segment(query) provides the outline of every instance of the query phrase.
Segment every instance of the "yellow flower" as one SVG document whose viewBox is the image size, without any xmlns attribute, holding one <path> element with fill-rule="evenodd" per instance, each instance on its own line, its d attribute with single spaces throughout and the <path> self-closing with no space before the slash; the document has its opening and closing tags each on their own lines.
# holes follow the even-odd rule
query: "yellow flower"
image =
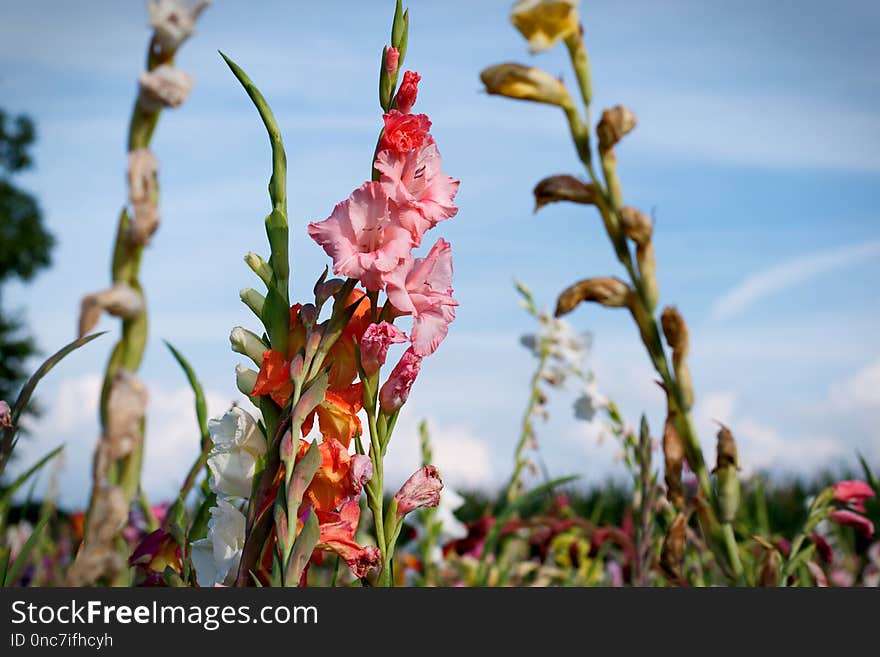
<svg viewBox="0 0 880 657">
<path fill-rule="evenodd" d="M 573 106 L 571 98 L 565 86 L 559 79 L 540 69 L 517 64 L 507 63 L 490 67 L 482 71 L 481 79 L 485 86 L 488 93 L 506 96 L 511 98 L 553 104 L 565 108 L 569 108 Z"/>
<path fill-rule="evenodd" d="M 578 4 L 580 0 L 520 0 L 514 7 L 511 14 L 511 21 L 527 40 L 532 53 L 547 50 L 563 39 L 578 32 L 579 28 Z"/>
</svg>

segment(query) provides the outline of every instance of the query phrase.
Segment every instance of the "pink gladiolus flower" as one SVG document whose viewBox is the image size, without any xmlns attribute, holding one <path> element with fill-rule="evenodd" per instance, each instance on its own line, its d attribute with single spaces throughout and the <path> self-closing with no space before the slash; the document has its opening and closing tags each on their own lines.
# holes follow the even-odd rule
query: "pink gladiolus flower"
<svg viewBox="0 0 880 657">
<path fill-rule="evenodd" d="M 448 324 L 455 319 L 454 307 L 459 304 L 452 296 L 452 285 L 453 269 L 450 243 L 440 238 L 425 258 L 408 260 L 396 270 L 386 277 L 386 290 L 389 300 L 395 308 L 403 314 L 413 314 L 411 337 L 414 353 L 419 356 L 426 356 L 433 353 L 448 333 Z"/>
<path fill-rule="evenodd" d="M 421 79 L 419 73 L 411 71 L 406 71 L 396 96 L 396 109 L 401 112 L 407 114 L 410 112 L 416 101 L 418 92 L 418 85 Z"/>
<path fill-rule="evenodd" d="M 419 246 L 424 233 L 441 221 L 455 216 L 457 210 L 454 200 L 461 182 L 441 173 L 442 159 L 433 138 L 428 136 L 421 148 L 400 153 L 390 148 L 378 151 L 375 167 L 381 174 L 381 182 L 385 185 L 386 193 L 399 209 L 399 222 L 410 230 L 415 246 Z"/>
<path fill-rule="evenodd" d="M 413 384 L 419 373 L 422 358 L 414 353 L 411 346 L 403 355 L 380 390 L 379 397 L 381 411 L 387 415 L 399 410 L 405 403 L 410 393 Z"/>
<path fill-rule="evenodd" d="M 394 325 L 387 322 L 382 322 L 378 324 L 371 324 L 364 333 L 360 342 L 360 354 L 362 367 L 367 375 L 371 375 L 377 372 L 385 362 L 387 358 L 387 354 L 391 344 L 405 342 L 407 338 L 406 334 Z"/>
<path fill-rule="evenodd" d="M 839 524 L 854 527 L 867 538 L 872 538 L 874 531 L 874 525 L 869 519 L 853 511 L 846 509 L 839 509 L 831 512 L 829 517 L 833 521 Z"/>
<path fill-rule="evenodd" d="M 848 505 L 854 510 L 865 513 L 864 501 L 875 496 L 874 491 L 864 482 L 856 480 L 849 480 L 837 483 L 834 487 L 834 499 Z"/>
<path fill-rule="evenodd" d="M 430 464 L 416 471 L 403 485 L 393 498 L 397 501 L 397 516 L 401 518 L 416 508 L 435 507 L 439 504 L 440 496 L 443 485 L 436 468 Z"/>
<path fill-rule="evenodd" d="M 392 110 L 383 115 L 384 127 L 382 138 L 379 145 L 379 151 L 391 151 L 398 154 L 404 154 L 418 149 L 429 141 L 429 133 L 431 122 L 426 114 L 408 114 L 396 110 Z"/>
<path fill-rule="evenodd" d="M 386 50 L 385 61 L 385 69 L 388 75 L 392 75 L 397 71 L 398 67 L 400 54 L 398 49 L 392 46 Z"/>
<path fill-rule="evenodd" d="M 347 199 L 336 206 L 329 218 L 321 222 L 309 223 L 308 233 L 334 261 L 333 270 L 335 274 L 358 279 L 368 290 L 379 291 L 384 285 L 384 278 L 409 255 L 412 245 L 411 235 L 399 222 L 396 211 L 389 203 L 381 184 L 376 182 L 366 182 Z"/>
</svg>

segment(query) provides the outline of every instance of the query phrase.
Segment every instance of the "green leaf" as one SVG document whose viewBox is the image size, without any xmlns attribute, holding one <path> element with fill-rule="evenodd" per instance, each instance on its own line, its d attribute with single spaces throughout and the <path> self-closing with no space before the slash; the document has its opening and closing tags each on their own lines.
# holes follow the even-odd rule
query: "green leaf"
<svg viewBox="0 0 880 657">
<path fill-rule="evenodd" d="M 202 386 L 189 363 L 181 353 L 168 341 L 163 341 L 171 352 L 173 356 L 184 372 L 195 396 L 195 409 L 203 446 L 209 439 L 209 434 L 207 424 L 207 414 L 206 403 Z"/>
<path fill-rule="evenodd" d="M 269 185 L 269 192 L 274 208 L 281 211 L 286 225 L 286 157 L 280 132 L 277 122 L 269 105 L 260 91 L 240 67 L 222 52 L 219 53 L 243 87 L 257 109 L 268 133 L 272 150 L 273 170 Z"/>
<path fill-rule="evenodd" d="M 294 468 L 287 487 L 287 508 L 293 510 L 294 517 L 301 504 L 303 495 L 320 467 L 322 460 L 317 442 L 312 442 L 310 447 L 299 461 Z"/>
<path fill-rule="evenodd" d="M 314 379 L 307 389 L 303 392 L 300 398 L 292 410 L 291 421 L 291 431 L 294 436 L 298 435 L 300 428 L 307 417 L 324 401 L 329 382 L 328 374 L 324 372 Z"/>
<path fill-rule="evenodd" d="M 23 387 L 12 409 L 11 419 L 12 427 L 4 429 L 0 437 L 0 475 L 2 475 L 12 450 L 13 441 L 17 431 L 19 418 L 29 402 L 39 381 L 44 377 L 65 357 L 73 351 L 87 344 L 105 333 L 102 332 L 79 338 L 71 342 L 44 361 L 34 374 L 28 380 Z"/>
<path fill-rule="evenodd" d="M 871 470 L 862 454 L 858 452 L 858 457 L 866 479 L 868 483 L 874 491 L 876 495 L 880 496 L 880 484 L 874 474 Z"/>
<path fill-rule="evenodd" d="M 29 554 L 37 542 L 43 529 L 51 517 L 52 509 L 50 506 L 41 518 L 22 548 L 21 552 L 17 556 L 11 567 L 6 573 L 4 579 L 4 586 L 10 586 L 18 577 L 27 562 Z"/>
<path fill-rule="evenodd" d="M 288 587 L 294 587 L 298 586 L 303 572 L 318 542 L 320 535 L 320 530 L 316 512 L 312 510 L 297 538 L 287 563 L 284 574 L 284 585 Z"/>
<path fill-rule="evenodd" d="M 64 449 L 63 444 L 50 452 L 43 457 L 36 463 L 23 473 L 17 477 L 3 493 L 0 497 L 0 517 L 5 516 L 5 512 L 9 505 L 12 497 L 19 488 L 32 476 L 42 468 L 47 463 Z"/>
<path fill-rule="evenodd" d="M 8 568 L 8 564 L 10 556 L 10 549 L 5 546 L 0 546 L 0 583 L 5 583 Z"/>
</svg>

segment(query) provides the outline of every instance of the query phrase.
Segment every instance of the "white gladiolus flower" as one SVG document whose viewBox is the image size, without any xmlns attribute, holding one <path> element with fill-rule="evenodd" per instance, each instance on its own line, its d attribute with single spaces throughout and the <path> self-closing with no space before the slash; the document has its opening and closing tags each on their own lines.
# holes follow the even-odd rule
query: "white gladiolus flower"
<svg viewBox="0 0 880 657">
<path fill-rule="evenodd" d="M 217 500 L 219 505 L 210 509 L 211 517 L 208 523 L 208 533 L 206 538 L 193 542 L 192 547 L 192 560 L 196 571 L 197 581 L 200 587 L 209 587 L 232 584 L 236 576 L 245 538 L 246 519 L 243 513 L 231 503 L 221 498 Z"/>
<path fill-rule="evenodd" d="M 239 407 L 234 407 L 221 418 L 209 420 L 208 427 L 214 445 L 207 460 L 211 475 L 211 488 L 219 495 L 246 498 L 250 496 L 257 459 L 266 453 L 267 447 L 265 438 L 251 415 Z"/>
<path fill-rule="evenodd" d="M 607 407 L 609 400 L 599 392 L 595 382 L 592 380 L 585 384 L 582 393 L 574 402 L 574 413 L 576 418 L 589 422 L 593 421 L 598 410 Z"/>
<path fill-rule="evenodd" d="M 438 543 L 442 545 L 454 540 L 458 540 L 466 537 L 468 533 L 466 526 L 454 515 L 455 511 L 463 506 L 465 502 L 464 498 L 454 490 L 445 484 L 440 496 L 440 500 L 433 517 L 433 522 L 440 526 L 440 531 L 438 535 Z"/>
<path fill-rule="evenodd" d="M 235 327 L 230 334 L 230 342 L 232 350 L 237 353 L 247 356 L 258 365 L 262 365 L 262 355 L 269 348 L 257 335 L 250 331 L 241 327 Z"/>
</svg>

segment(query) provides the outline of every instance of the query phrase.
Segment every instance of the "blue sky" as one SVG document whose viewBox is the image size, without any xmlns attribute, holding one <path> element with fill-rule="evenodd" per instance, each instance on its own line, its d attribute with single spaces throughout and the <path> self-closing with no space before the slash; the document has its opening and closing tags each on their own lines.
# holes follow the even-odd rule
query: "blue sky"
<svg viewBox="0 0 880 657">
<path fill-rule="evenodd" d="M 691 326 L 698 423 L 706 448 L 713 450 L 712 418 L 731 423 L 746 467 L 796 474 L 853 462 L 855 448 L 880 463 L 880 348 L 877 343 L 880 224 L 876 205 L 880 170 L 880 5 L 867 2 L 754 2 L 584 2 L 581 10 L 593 67 L 596 110 L 622 102 L 638 114 L 640 127 L 617 149 L 626 202 L 654 213 L 662 302 L 678 304 Z M 143 371 L 152 395 L 145 483 L 153 498 L 171 494 L 194 454 L 196 441 L 188 389 L 160 339 L 169 339 L 190 358 L 205 384 L 215 413 L 237 397 L 227 336 L 234 325 L 255 327 L 237 292 L 255 281 L 240 259 L 248 250 L 266 252 L 261 220 L 267 211 L 268 145 L 257 115 L 217 54 L 220 48 L 243 66 L 264 92 L 279 119 L 288 152 L 294 293 L 305 296 L 327 259 L 305 234 L 306 222 L 322 218 L 369 175 L 369 160 L 381 119 L 376 97 L 377 67 L 394 6 L 390 0 L 324 3 L 215 1 L 176 60 L 196 80 L 192 96 L 182 108 L 164 113 L 152 145 L 160 163 L 162 225 L 143 261 L 143 279 L 151 315 L 151 338 Z M 429 418 L 442 470 L 454 485 L 493 486 L 508 474 L 533 362 L 517 338 L 534 327 L 517 305 L 511 281 L 521 279 L 548 308 L 564 285 L 590 275 L 621 274 L 593 210 L 556 205 L 532 215 L 531 188 L 545 174 L 581 173 L 561 115 L 553 108 L 509 101 L 481 93 L 478 72 L 502 60 L 533 63 L 573 83 L 562 49 L 531 57 L 507 18 L 508 0 L 411 0 L 410 43 L 405 66 L 423 74 L 417 110 L 430 114 L 446 171 L 462 180 L 458 216 L 434 231 L 453 243 L 459 312 L 446 343 L 426 362 L 390 451 L 392 477 L 402 478 L 417 465 L 415 421 Z M 27 287 L 12 286 L 3 302 L 23 311 L 47 352 L 72 338 L 81 295 L 105 286 L 115 220 L 125 197 L 125 133 L 149 32 L 142 2 L 4 2 L 0 30 L 0 95 L 4 109 L 33 115 L 39 130 L 35 169 L 19 181 L 38 196 L 58 244 L 54 266 Z M 63 441 L 69 446 L 58 480 L 63 505 L 74 506 L 84 500 L 88 463 L 96 435 L 96 390 L 112 340 L 105 338 L 65 361 L 39 391 L 46 410 L 19 464 Z M 662 424 L 662 401 L 630 320 L 623 313 L 585 306 L 570 317 L 575 327 L 595 336 L 590 363 L 602 391 L 616 400 L 633 424 L 644 410 L 655 429 Z M 588 483 L 622 475 L 613 445 L 570 417 L 571 395 L 560 394 L 551 402 L 552 421 L 538 430 L 543 457 L 554 474 L 580 473 Z"/>
</svg>

